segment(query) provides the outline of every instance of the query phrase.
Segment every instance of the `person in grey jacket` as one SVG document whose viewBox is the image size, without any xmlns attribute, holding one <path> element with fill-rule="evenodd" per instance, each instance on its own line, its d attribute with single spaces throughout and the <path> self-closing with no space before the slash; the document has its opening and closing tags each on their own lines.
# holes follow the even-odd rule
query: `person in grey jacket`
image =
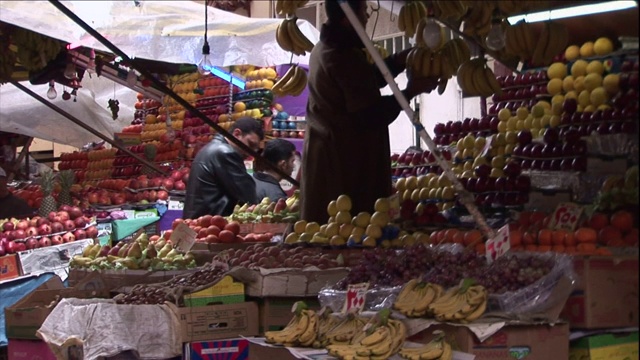
<svg viewBox="0 0 640 360">
<path fill-rule="evenodd" d="M 253 179 L 247 172 L 244 161 L 247 156 L 239 147 L 232 142 L 227 141 L 221 134 L 216 134 L 211 142 L 200 150 L 193 161 L 187 186 L 183 217 L 187 219 L 194 219 L 203 215 L 218 215 L 227 216 L 231 214 L 235 205 L 244 203 L 255 204 L 258 200 Z M 234 122 L 228 131 L 236 138 L 253 150 L 257 152 L 264 137 L 262 126 L 257 120 L 249 117 L 243 117 Z"/>
<path fill-rule="evenodd" d="M 273 139 L 266 143 L 262 154 L 264 158 L 276 166 L 286 174 L 290 176 L 293 172 L 296 152 L 295 146 L 289 141 L 282 139 Z M 256 183 L 256 189 L 258 200 L 268 197 L 271 201 L 276 201 L 281 198 L 287 198 L 287 195 L 281 187 L 280 182 L 283 176 L 269 168 L 255 172 L 253 176 Z"/>
</svg>

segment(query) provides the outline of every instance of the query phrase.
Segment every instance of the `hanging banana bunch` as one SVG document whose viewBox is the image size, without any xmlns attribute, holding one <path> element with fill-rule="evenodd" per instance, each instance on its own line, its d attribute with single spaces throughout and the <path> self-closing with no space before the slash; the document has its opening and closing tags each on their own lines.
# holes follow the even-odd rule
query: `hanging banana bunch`
<svg viewBox="0 0 640 360">
<path fill-rule="evenodd" d="M 62 45 L 58 40 L 39 34 L 35 32 L 17 27 L 15 27 L 11 34 L 11 43 L 17 46 L 17 59 L 22 66 L 29 71 L 36 71 L 45 67 L 47 63 L 56 57 L 62 49 Z"/>
<path fill-rule="evenodd" d="M 399 12 L 398 19 L 398 26 L 399 30 L 404 32 L 407 38 L 412 38 L 416 32 L 416 28 L 420 20 L 426 16 L 427 16 L 427 9 L 425 5 L 420 1 L 408 1 L 401 8 Z"/>
<path fill-rule="evenodd" d="M 468 11 L 468 7 L 466 3 L 462 1 L 454 0 L 436 0 L 432 1 L 434 13 L 435 17 L 441 20 L 448 21 L 453 23 L 457 23 Z"/>
<path fill-rule="evenodd" d="M 289 70 L 272 86 L 272 92 L 278 96 L 299 96 L 303 92 L 307 85 L 307 74 L 304 69 L 297 65 L 293 64 Z"/>
<path fill-rule="evenodd" d="M 467 95 L 474 96 L 490 97 L 494 94 L 500 95 L 502 91 L 501 87 L 496 78 L 492 70 L 487 66 L 485 57 L 477 57 L 465 62 L 458 68 L 456 77 L 460 87 Z"/>
<path fill-rule="evenodd" d="M 426 46 L 415 46 L 409 53 L 406 61 L 410 76 L 439 77 L 438 93 L 443 94 L 446 88 L 449 79 L 456 75 L 456 71 L 459 66 L 470 59 L 470 49 L 464 40 L 457 38 L 446 42 L 438 50 L 434 51 Z"/>
<path fill-rule="evenodd" d="M 297 10 L 307 4 L 309 0 L 276 0 L 275 6 L 276 14 L 286 16 L 294 16 Z"/>
<path fill-rule="evenodd" d="M 276 30 L 276 40 L 278 44 L 283 50 L 291 52 L 298 56 L 302 56 L 313 49 L 314 45 L 301 31 L 297 25 L 297 17 L 291 17 L 293 18 L 284 19 L 281 24 L 279 24 Z"/>
</svg>

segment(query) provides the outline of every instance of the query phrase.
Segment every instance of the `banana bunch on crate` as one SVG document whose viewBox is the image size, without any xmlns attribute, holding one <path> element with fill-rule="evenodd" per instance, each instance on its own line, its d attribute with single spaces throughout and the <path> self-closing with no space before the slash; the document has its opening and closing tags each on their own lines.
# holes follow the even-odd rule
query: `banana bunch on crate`
<svg viewBox="0 0 640 360">
<path fill-rule="evenodd" d="M 384 59 L 389 56 L 389 53 L 386 48 L 377 44 L 374 44 L 374 46 L 381 56 Z M 369 63 L 373 64 L 374 62 L 373 58 L 366 48 L 361 49 L 363 50 Z"/>
<path fill-rule="evenodd" d="M 437 321 L 451 321 L 467 323 L 475 320 L 484 314 L 487 304 L 487 291 L 482 285 L 474 285 L 472 280 L 466 279 L 457 286 L 451 288 L 444 292 L 444 294 L 428 305 L 428 310 L 434 317 Z"/>
<path fill-rule="evenodd" d="M 493 72 L 487 65 L 485 59 L 481 57 L 477 57 L 463 63 L 457 70 L 457 81 L 462 90 L 469 96 L 476 96 L 489 97 L 495 94 L 499 95 L 502 93 L 502 89 Z"/>
<path fill-rule="evenodd" d="M 318 332 L 315 340 L 312 345 L 315 348 L 321 348 L 327 345 L 327 334 L 333 329 L 341 323 L 341 319 L 337 316 L 334 316 L 332 310 L 326 307 L 318 312 L 318 322 L 319 320 Z"/>
<path fill-rule="evenodd" d="M 11 43 L 17 47 L 17 60 L 23 67 L 29 71 L 36 71 L 45 67 L 48 62 L 56 57 L 62 49 L 61 43 L 55 39 L 18 27 L 12 29 L 11 38 Z"/>
<path fill-rule="evenodd" d="M 469 8 L 468 4 L 464 1 L 452 0 L 436 0 L 432 1 L 434 16 L 437 18 L 442 20 L 456 22 L 466 15 Z"/>
<path fill-rule="evenodd" d="M 420 1 L 407 1 L 400 9 L 398 17 L 398 26 L 399 30 L 404 32 L 406 37 L 412 38 L 416 32 L 417 25 L 421 19 L 427 16 L 427 9 L 425 5 Z"/>
<path fill-rule="evenodd" d="M 436 77 L 440 78 L 438 89 L 439 94 L 444 93 L 449 79 L 456 75 L 456 71 L 459 67 L 470 59 L 470 50 L 465 41 L 459 38 L 457 38 L 446 42 L 439 50 L 433 51 L 427 47 L 417 46 L 412 49 L 407 56 L 406 64 L 409 69 L 410 76 L 414 74 L 419 76 Z"/>
<path fill-rule="evenodd" d="M 480 38 L 486 37 L 490 30 L 491 29 L 493 13 L 495 8 L 495 3 L 490 1 L 477 1 L 469 4 L 469 10 L 463 18 L 463 33 L 469 36 Z"/>
<path fill-rule="evenodd" d="M 406 283 L 396 298 L 392 307 L 407 317 L 422 317 L 428 314 L 428 306 L 437 299 L 444 293 L 444 289 L 440 285 L 423 282 L 417 279 L 413 279 Z"/>
<path fill-rule="evenodd" d="M 323 334 L 319 335 L 321 346 L 325 347 L 329 345 L 346 345 L 350 344 L 355 335 L 360 332 L 366 324 L 367 320 L 357 314 L 349 313 L 341 319 L 335 326 Z"/>
<path fill-rule="evenodd" d="M 293 64 L 285 74 L 274 84 L 272 88 L 272 92 L 278 96 L 299 96 L 307 86 L 307 74 L 304 69 L 297 65 Z"/>
<path fill-rule="evenodd" d="M 293 17 L 291 18 L 285 19 L 277 26 L 276 33 L 276 40 L 278 44 L 283 50 L 291 52 L 298 56 L 302 56 L 313 49 L 314 45 L 302 32 L 297 25 L 297 17 Z"/>
<path fill-rule="evenodd" d="M 451 360 L 453 357 L 452 347 L 445 339 L 445 333 L 439 329 L 434 332 L 435 337 L 428 343 L 422 346 L 416 347 L 404 347 L 399 351 L 399 355 L 404 359 L 417 360 Z"/>
<path fill-rule="evenodd" d="M 546 21 L 536 44 L 535 49 L 532 55 L 531 62 L 533 66 L 544 66 L 549 65 L 553 62 L 553 58 L 565 50 L 569 43 L 569 34 L 566 26 L 554 21 Z"/>
<path fill-rule="evenodd" d="M 295 15 L 296 11 L 300 8 L 304 6 L 308 3 L 308 0 L 276 0 L 275 8 L 276 10 L 276 14 L 278 15 L 291 16 Z"/>
<path fill-rule="evenodd" d="M 312 346 L 317 336 L 319 324 L 319 318 L 317 314 L 314 310 L 309 310 L 304 302 L 298 301 L 294 306 L 294 317 L 283 330 L 277 331 L 269 331 L 265 332 L 265 338 L 268 343 L 282 345 L 290 347 L 299 346 L 307 347 Z"/>
<path fill-rule="evenodd" d="M 343 360 L 351 359 L 388 359 L 399 351 L 402 347 L 406 334 L 406 326 L 400 321 L 389 318 L 389 310 L 386 309 L 379 312 L 360 332 L 355 335 L 350 344 L 334 345 L 327 345 L 328 354 Z"/>
</svg>

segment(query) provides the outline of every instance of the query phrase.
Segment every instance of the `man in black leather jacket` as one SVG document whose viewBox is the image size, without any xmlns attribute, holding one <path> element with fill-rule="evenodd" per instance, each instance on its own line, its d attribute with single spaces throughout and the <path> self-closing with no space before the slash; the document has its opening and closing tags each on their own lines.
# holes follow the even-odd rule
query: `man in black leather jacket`
<svg viewBox="0 0 640 360">
<path fill-rule="evenodd" d="M 296 149 L 294 144 L 284 139 L 273 139 L 266 143 L 262 154 L 264 158 L 276 166 L 290 177 L 293 171 L 296 155 Z M 253 176 L 256 183 L 256 188 L 258 199 L 260 200 L 267 196 L 272 201 L 276 201 L 281 198 L 287 198 L 287 195 L 279 183 L 283 177 L 275 171 L 268 168 L 261 171 L 254 172 Z"/>
<path fill-rule="evenodd" d="M 226 216 L 231 214 L 236 204 L 257 203 L 257 198 L 254 179 L 247 173 L 244 163 L 244 159 L 247 155 L 235 144 L 226 140 L 222 135 L 216 134 L 211 142 L 201 149 L 197 154 L 191 167 L 187 189 L 183 217 L 189 219 L 194 219 L 203 215 L 219 215 Z M 265 137 L 260 123 L 251 117 L 244 117 L 237 120 L 229 130 L 232 135 L 257 153 L 261 140 Z"/>
</svg>

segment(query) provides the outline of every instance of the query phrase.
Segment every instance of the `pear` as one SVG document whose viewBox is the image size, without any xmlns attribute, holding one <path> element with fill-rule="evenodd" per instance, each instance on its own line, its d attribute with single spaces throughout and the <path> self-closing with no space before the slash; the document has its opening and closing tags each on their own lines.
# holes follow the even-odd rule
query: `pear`
<svg viewBox="0 0 640 360">
<path fill-rule="evenodd" d="M 119 242 L 121 243 L 117 243 L 116 246 L 112 247 L 109 251 L 107 255 L 112 256 L 118 256 L 119 251 L 122 245 L 121 244 L 123 243 Z"/>
<path fill-rule="evenodd" d="M 163 238 L 162 238 L 154 244 L 155 248 L 159 251 L 160 250 L 167 244 L 165 239 Z"/>
<path fill-rule="evenodd" d="M 129 248 L 129 249 L 127 252 L 127 257 L 132 257 L 137 259 L 141 257 L 142 255 L 142 250 L 140 245 L 138 242 L 134 242 Z"/>
<path fill-rule="evenodd" d="M 148 269 L 151 265 L 151 260 L 147 258 L 148 259 L 144 259 L 139 265 L 139 268 L 142 269 Z"/>
<path fill-rule="evenodd" d="M 170 252 L 165 255 L 165 259 L 166 258 L 172 259 L 181 254 L 176 249 L 172 249 Z"/>
<path fill-rule="evenodd" d="M 152 259 L 157 257 L 158 253 L 154 245 L 153 244 L 149 244 L 146 249 L 146 258 L 148 259 Z"/>
<path fill-rule="evenodd" d="M 105 245 L 100 248 L 99 254 L 98 256 L 102 257 L 106 257 L 109 253 L 111 249 L 111 246 L 109 245 Z"/>
<path fill-rule="evenodd" d="M 127 253 L 129 248 L 130 248 L 130 244 L 126 243 L 128 244 L 124 244 L 119 250 L 117 256 L 121 257 L 125 257 Z"/>
<path fill-rule="evenodd" d="M 83 257 L 90 257 L 90 254 L 94 246 L 95 245 L 89 245 L 83 249 L 82 254 Z"/>
<path fill-rule="evenodd" d="M 96 258 L 97 257 L 98 257 L 101 252 L 101 245 L 99 244 L 95 244 L 92 249 L 90 253 L 90 257 Z"/>
<path fill-rule="evenodd" d="M 163 248 L 158 252 L 157 257 L 160 258 L 164 258 L 169 252 L 173 250 L 171 245 L 169 244 L 165 244 Z"/>
<path fill-rule="evenodd" d="M 118 256 L 109 254 L 108 256 L 107 254 L 107 261 L 111 263 L 112 263 L 118 260 L 119 259 L 121 259 Z"/>
</svg>

